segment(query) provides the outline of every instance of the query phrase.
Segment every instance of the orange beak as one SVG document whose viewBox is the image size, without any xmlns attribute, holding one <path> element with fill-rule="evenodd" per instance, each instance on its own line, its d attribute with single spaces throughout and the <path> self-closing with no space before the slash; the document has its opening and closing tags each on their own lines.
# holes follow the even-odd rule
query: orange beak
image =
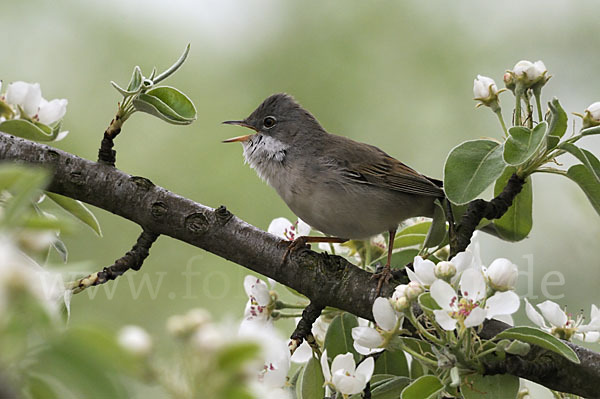
<svg viewBox="0 0 600 399">
<path fill-rule="evenodd" d="M 241 136 L 240 136 L 228 139 L 223 141 L 223 143 L 240 142 L 244 142 L 250 139 L 250 137 L 255 133 L 247 135 Z M 221 122 L 224 124 L 235 125 L 244 127 L 249 128 L 255 130 L 255 128 L 246 122 L 242 120 L 243 121 L 227 121 Z"/>
</svg>

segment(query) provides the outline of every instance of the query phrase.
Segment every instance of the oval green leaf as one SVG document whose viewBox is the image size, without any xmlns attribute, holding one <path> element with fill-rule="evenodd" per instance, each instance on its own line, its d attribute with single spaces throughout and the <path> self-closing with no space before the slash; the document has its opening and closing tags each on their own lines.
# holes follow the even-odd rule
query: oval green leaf
<svg viewBox="0 0 600 399">
<path fill-rule="evenodd" d="M 514 327 L 503 331 L 495 336 L 494 339 L 510 339 L 517 340 L 538 346 L 548 350 L 552 351 L 561 355 L 573 363 L 579 364 L 580 361 L 575 352 L 564 342 L 550 334 L 536 328 L 523 326 L 524 327 Z"/>
<path fill-rule="evenodd" d="M 357 327 L 358 323 L 356 316 L 347 313 L 343 313 L 335 317 L 328 328 L 324 344 L 324 349 L 327 349 L 328 355 L 331 359 L 340 354 L 344 354 L 349 352 L 353 354 L 355 361 L 358 361 L 360 357 L 353 347 L 352 328 Z"/>
<path fill-rule="evenodd" d="M 595 126 L 593 127 L 587 128 L 580 131 L 580 134 L 583 136 L 600 134 L 600 126 Z"/>
<path fill-rule="evenodd" d="M 533 222 L 532 217 L 532 200 L 533 194 L 531 177 L 528 177 L 525 182 L 521 191 L 515 198 L 512 205 L 502 217 L 493 222 L 500 237 L 505 240 L 514 242 L 522 240 L 527 237 L 531 230 Z M 498 179 L 495 184 L 494 193 L 495 196 L 499 195 L 505 187 L 509 179 L 516 171 L 516 167 L 508 167 Z"/>
<path fill-rule="evenodd" d="M 425 292 L 418 296 L 418 302 L 422 309 L 432 314 L 434 310 L 438 310 L 441 309 L 441 308 L 431 296 L 430 292 Z"/>
<path fill-rule="evenodd" d="M 102 237 L 101 229 L 98 221 L 94 214 L 81 202 L 61 195 L 49 192 L 46 192 L 47 197 L 85 224 L 94 230 L 98 236 Z"/>
<path fill-rule="evenodd" d="M 397 376 L 409 376 L 409 369 L 407 360 L 405 355 L 403 351 L 399 350 L 395 351 L 390 351 L 386 350 L 379 356 L 375 362 L 374 374 L 387 374 Z"/>
<path fill-rule="evenodd" d="M 140 89 L 142 85 L 143 78 L 141 70 L 139 66 L 135 66 L 133 73 L 127 88 L 127 92 L 132 93 L 137 93 Z"/>
<path fill-rule="evenodd" d="M 535 156 L 546 136 L 547 130 L 547 122 L 540 122 L 533 130 L 520 126 L 516 126 L 509 129 L 509 136 L 504 146 L 504 151 L 503 156 L 506 163 L 510 165 L 517 166 L 521 165 L 525 163 Z"/>
<path fill-rule="evenodd" d="M 501 399 L 516 399 L 520 385 L 519 378 L 508 374 L 489 375 L 485 376 L 478 374 L 464 376 L 461 381 L 460 391 L 465 399 L 484 399 L 488 398 Z"/>
<path fill-rule="evenodd" d="M 411 380 L 410 378 L 402 376 L 398 376 L 384 381 L 371 389 L 371 399 L 397 399 L 399 396 L 399 392 L 410 384 Z"/>
<path fill-rule="evenodd" d="M 160 100 L 174 111 L 178 116 L 187 120 L 195 120 L 197 115 L 196 108 L 190 99 L 184 94 L 175 88 L 167 86 L 161 86 L 149 90 L 146 94 L 154 97 Z"/>
<path fill-rule="evenodd" d="M 35 141 L 41 141 L 45 142 L 54 140 L 56 136 L 53 133 L 51 128 L 41 124 L 36 125 L 26 120 L 20 119 L 15 119 L 9 120 L 0 123 L 0 131 L 19 137 Z"/>
<path fill-rule="evenodd" d="M 431 225 L 431 221 L 423 221 L 425 222 L 420 222 L 406 227 L 402 229 L 396 233 L 396 239 L 397 239 L 401 236 L 407 234 L 420 234 L 425 235 L 427 234 L 429 230 Z"/>
<path fill-rule="evenodd" d="M 547 142 L 547 149 L 551 149 L 555 147 L 558 143 L 560 139 L 565 133 L 567 129 L 567 125 L 568 119 L 567 114 L 561 106 L 557 98 L 555 96 L 548 105 L 550 112 L 550 117 L 549 122 Z"/>
<path fill-rule="evenodd" d="M 575 145 L 571 143 L 565 142 L 558 147 L 568 152 L 574 156 L 585 165 L 600 184 L 600 161 L 590 152 L 584 149 L 580 148 Z"/>
<path fill-rule="evenodd" d="M 319 361 L 315 357 L 311 357 L 306 365 L 302 375 L 301 386 L 301 399 L 321 399 L 325 396 L 324 379 Z"/>
<path fill-rule="evenodd" d="M 503 148 L 499 143 L 489 140 L 471 140 L 463 143 L 452 149 L 445 163 L 444 170 L 444 189 L 447 196 L 450 201 L 456 204 L 464 204 L 474 199 L 500 176 L 506 165 L 503 160 L 502 156 Z"/>
<path fill-rule="evenodd" d="M 405 234 L 400 236 L 394 240 L 394 248 L 403 248 L 412 246 L 416 245 L 420 245 L 424 242 L 426 238 L 426 234 Z"/>
<path fill-rule="evenodd" d="M 423 247 L 427 248 L 431 248 L 435 247 L 444 241 L 444 239 L 446 236 L 446 215 L 444 210 L 439 200 L 434 200 L 434 214 L 432 220 L 431 226 L 427 234 Z"/>
<path fill-rule="evenodd" d="M 567 177 L 576 182 L 583 191 L 590 202 L 598 214 L 600 215 L 600 184 L 596 179 L 594 175 L 586 166 L 580 164 L 578 165 L 574 165 L 569 168 L 567 172 Z"/>
<path fill-rule="evenodd" d="M 442 391 L 444 387 L 440 380 L 436 377 L 431 375 L 426 375 L 418 378 L 408 386 L 401 392 L 401 399 L 427 399 L 435 397 Z"/>
</svg>

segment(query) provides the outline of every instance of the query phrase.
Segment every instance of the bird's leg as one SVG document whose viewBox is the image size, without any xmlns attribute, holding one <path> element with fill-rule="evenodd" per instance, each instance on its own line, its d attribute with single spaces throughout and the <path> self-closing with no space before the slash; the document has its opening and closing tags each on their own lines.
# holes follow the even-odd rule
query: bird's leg
<svg viewBox="0 0 600 399">
<path fill-rule="evenodd" d="M 305 247 L 307 244 L 312 243 L 326 242 L 327 243 L 343 243 L 349 240 L 348 239 L 336 237 L 329 237 L 307 236 L 299 236 L 291 242 L 286 251 L 282 260 L 282 264 L 286 264 L 285 263 L 291 252 Z"/>
<path fill-rule="evenodd" d="M 392 250 L 393 250 L 395 234 L 396 234 L 396 229 L 389 231 L 388 249 L 387 260 L 386 264 L 381 272 L 373 274 L 372 279 L 378 279 L 378 283 L 376 292 L 376 296 L 380 296 L 381 289 L 384 283 L 388 283 L 392 276 L 391 267 Z"/>
</svg>

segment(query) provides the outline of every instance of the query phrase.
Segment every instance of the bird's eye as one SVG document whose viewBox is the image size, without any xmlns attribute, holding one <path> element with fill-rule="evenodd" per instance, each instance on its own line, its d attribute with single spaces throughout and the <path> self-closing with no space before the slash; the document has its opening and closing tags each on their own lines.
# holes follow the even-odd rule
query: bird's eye
<svg viewBox="0 0 600 399">
<path fill-rule="evenodd" d="M 271 116 L 264 117 L 263 124 L 265 128 L 269 128 L 273 127 L 276 123 L 276 119 L 275 118 Z"/>
</svg>

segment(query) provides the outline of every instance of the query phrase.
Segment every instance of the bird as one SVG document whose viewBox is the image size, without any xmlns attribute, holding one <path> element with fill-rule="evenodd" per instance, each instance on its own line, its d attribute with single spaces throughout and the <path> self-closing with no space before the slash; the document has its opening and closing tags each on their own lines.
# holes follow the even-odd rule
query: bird
<svg viewBox="0 0 600 399">
<path fill-rule="evenodd" d="M 272 186 L 294 214 L 313 228 L 323 233 L 325 237 L 302 236 L 295 239 L 288 250 L 314 242 L 344 242 L 351 239 L 366 239 L 384 232 L 389 232 L 387 261 L 382 271 L 372 276 L 378 279 L 377 292 L 378 296 L 383 283 L 388 283 L 391 277 L 391 259 L 395 234 L 400 223 L 412 217 L 433 217 L 435 200 L 445 198 L 441 180 L 427 177 L 374 146 L 327 132 L 312 114 L 301 106 L 290 94 L 278 93 L 267 97 L 246 119 L 225 121 L 224 124 L 240 126 L 251 129 L 253 133 L 224 140 L 224 144 L 238 142 L 242 144 L 245 161 L 268 185 Z"/>
</svg>

